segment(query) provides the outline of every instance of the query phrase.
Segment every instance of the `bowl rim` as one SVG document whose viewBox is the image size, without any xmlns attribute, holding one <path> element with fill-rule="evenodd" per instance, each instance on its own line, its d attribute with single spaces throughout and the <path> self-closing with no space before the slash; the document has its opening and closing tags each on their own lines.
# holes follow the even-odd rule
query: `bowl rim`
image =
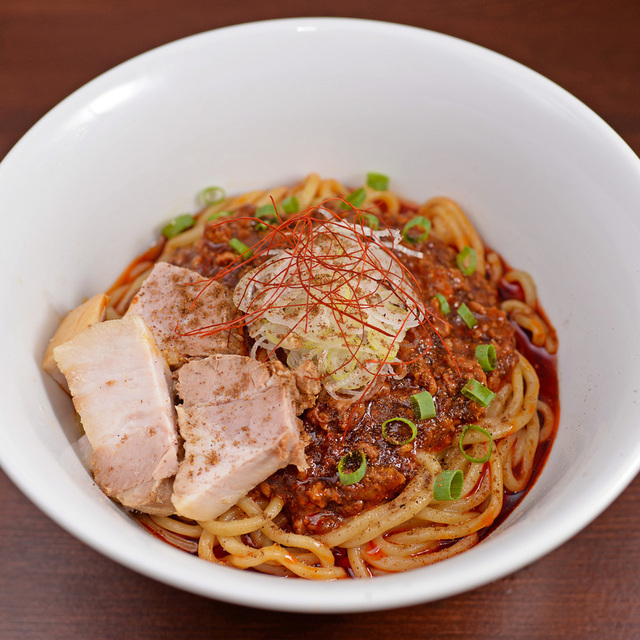
<svg viewBox="0 0 640 640">
<path fill-rule="evenodd" d="M 69 533 L 116 562 L 162 582 L 201 595 L 233 603 L 274 610 L 298 612 L 337 613 L 387 609 L 444 598 L 479 587 L 518 570 L 562 545 L 596 518 L 623 492 L 640 470 L 640 459 L 627 459 L 620 474 L 610 481 L 589 506 L 578 514 L 565 515 L 561 532 L 552 539 L 547 539 L 504 562 L 499 566 L 488 566 L 486 572 L 467 580 L 461 589 L 452 583 L 435 597 L 426 597 L 420 590 L 402 589 L 398 585 L 420 583 L 417 576 L 422 570 L 377 578 L 372 585 L 363 586 L 360 581 L 342 581 L 332 584 L 332 596 L 323 584 L 307 583 L 301 590 L 291 581 L 279 581 L 279 589 L 268 589 L 273 583 L 273 577 L 253 573 L 247 580 L 245 573 L 230 569 L 237 578 L 229 580 L 223 587 L 217 584 L 194 583 L 193 575 L 206 575 L 200 570 L 202 561 L 166 547 L 167 557 L 178 553 L 186 567 L 193 560 L 193 574 L 185 573 L 168 576 L 163 567 L 99 539 L 53 503 L 44 500 L 38 488 L 30 484 L 28 475 L 0 450 L 0 463 L 11 480 L 45 514 Z M 398 33 L 403 31 L 428 40 L 435 46 L 452 48 L 463 53 L 469 51 L 493 64 L 498 64 L 544 88 L 584 118 L 616 147 L 616 152 L 632 163 L 640 177 L 640 160 L 619 135 L 587 106 L 554 82 L 516 61 L 479 45 L 446 34 L 408 25 L 368 19 L 324 17 L 291 18 L 251 22 L 219 28 L 185 37 L 149 50 L 119 64 L 80 87 L 54 107 L 32 126 L 0 162 L 0 176 L 15 154 L 39 134 L 41 129 L 86 101 L 105 84 L 132 70 L 136 76 L 135 65 L 140 59 L 149 61 L 169 54 L 177 48 L 188 47 L 223 34 L 237 33 L 240 37 L 254 32 L 273 33 L 284 27 L 318 25 L 325 29 L 346 28 Z M 265 583 L 259 593 L 245 588 L 248 582 Z M 316 597 L 325 598 L 320 608 L 315 602 Z M 492 540 L 486 539 L 481 547 L 489 546 Z M 457 562 L 455 557 L 446 563 Z"/>
</svg>

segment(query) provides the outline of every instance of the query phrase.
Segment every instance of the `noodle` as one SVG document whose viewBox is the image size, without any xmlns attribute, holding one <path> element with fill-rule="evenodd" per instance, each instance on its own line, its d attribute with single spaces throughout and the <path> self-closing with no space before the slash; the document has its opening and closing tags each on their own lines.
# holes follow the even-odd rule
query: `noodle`
<svg viewBox="0 0 640 640">
<path fill-rule="evenodd" d="M 536 362 L 542 348 L 550 358 L 558 350 L 555 332 L 539 307 L 535 283 L 527 273 L 508 269 L 498 254 L 487 250 L 476 230 L 456 202 L 439 196 L 418 207 L 387 190 L 381 192 L 365 184 L 363 200 L 353 207 L 341 206 L 351 191 L 337 181 L 312 174 L 298 184 L 227 197 L 197 214 L 193 226 L 159 246 L 156 260 L 199 269 L 205 278 L 214 277 L 231 287 L 247 276 L 247 268 L 234 272 L 238 257 L 227 247 L 210 250 L 226 227 L 241 231 L 253 225 L 256 208 L 296 197 L 299 211 L 315 211 L 314 225 L 326 226 L 316 208 L 357 220 L 358 211 L 374 215 L 381 220 L 381 232 L 367 231 L 369 239 L 377 238 L 405 271 L 384 271 L 394 296 L 375 284 L 375 291 L 398 310 L 404 293 L 409 300 L 420 277 L 424 245 L 391 246 L 393 231 L 414 215 L 429 219 L 431 226 L 429 240 L 438 243 L 432 251 L 446 258 L 469 247 L 474 253 L 475 273 L 468 306 L 488 322 L 507 317 L 518 327 L 509 356 L 496 372 L 483 372 L 460 343 L 450 321 L 431 311 L 429 298 L 416 301 L 424 313 L 420 322 L 403 321 L 398 345 L 389 346 L 374 367 L 377 344 L 371 337 L 371 352 L 360 360 L 356 348 L 345 361 L 330 351 L 324 375 L 334 381 L 325 391 L 333 397 L 307 412 L 304 425 L 323 425 L 325 430 L 343 428 L 342 442 L 351 442 L 372 461 L 369 482 L 376 488 L 375 460 L 388 454 L 380 437 L 358 440 L 352 424 L 364 424 L 373 410 L 387 416 L 383 396 L 408 400 L 404 387 L 418 384 L 434 396 L 442 386 L 458 387 L 461 376 L 479 375 L 496 394 L 485 411 L 474 407 L 473 423 L 482 430 L 469 430 L 458 443 L 465 419 L 453 417 L 427 440 L 421 430 L 416 442 L 396 447 L 380 479 L 402 477 L 392 489 L 377 489 L 380 495 L 361 497 L 359 510 L 344 497 L 350 490 L 326 479 L 313 488 L 314 476 L 301 480 L 284 470 L 250 492 L 217 519 L 195 522 L 176 517 L 139 515 L 142 524 L 171 543 L 194 552 L 207 561 L 277 575 L 329 581 L 350 576 L 362 578 L 425 566 L 462 552 L 478 543 L 501 520 L 505 493 L 522 494 L 532 485 L 557 428 L 557 397 L 542 397 Z M 121 318 L 156 261 L 142 258 L 112 290 L 107 318 Z M 275 358 L 290 334 L 273 336 L 270 324 L 248 342 L 252 357 Z M 434 482 L 443 470 L 463 472 L 462 492 L 458 500 L 435 499 Z M 448 371 L 436 373 L 421 363 L 417 343 L 440 351 L 442 360 L 448 362 Z M 320 505 L 326 492 L 328 505 L 311 514 L 306 506 L 310 499 Z M 487 302 L 502 287 L 519 295 Z M 346 382 L 359 364 L 365 372 L 349 389 Z M 259 305 L 274 305 L 280 290 L 263 296 Z M 249 316 L 246 284 L 241 303 L 236 304 Z M 371 261 L 371 253 L 361 235 L 355 240 Z M 256 263 L 263 264 L 276 251 L 271 246 Z M 351 256 L 345 236 L 341 230 L 338 244 Z M 316 356 L 292 352 L 287 362 Z M 267 231 L 282 223 L 267 221 Z M 251 288 L 259 279 L 250 272 Z M 451 407 L 459 402 L 451 391 Z M 329 416 L 329 407 L 343 407 Z M 286 271 L 275 261 L 277 274 Z M 322 525 L 322 513 L 330 519 Z M 252 330 L 245 319 L 245 332 Z"/>
</svg>

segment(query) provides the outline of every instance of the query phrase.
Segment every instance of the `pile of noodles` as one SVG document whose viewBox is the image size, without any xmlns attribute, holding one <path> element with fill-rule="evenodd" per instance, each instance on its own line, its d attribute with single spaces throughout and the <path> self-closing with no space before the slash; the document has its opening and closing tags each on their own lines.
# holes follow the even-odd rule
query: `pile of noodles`
<svg viewBox="0 0 640 640">
<path fill-rule="evenodd" d="M 137 516 L 147 528 L 172 544 L 217 564 L 279 575 L 318 579 L 366 577 L 424 566 L 456 554 L 476 544 L 501 513 L 505 494 L 524 492 L 543 461 L 557 426 L 557 411 L 539 397 L 540 385 L 536 370 L 522 353 L 509 381 L 497 393 L 478 424 L 491 435 L 492 446 L 480 432 L 469 431 L 462 442 L 437 453 L 416 452 L 419 469 L 397 497 L 344 520 L 341 525 L 322 535 L 299 535 L 289 531 L 281 497 L 244 497 L 223 515 L 208 522 L 192 522 L 179 517 Z M 325 376 L 325 385 L 331 394 L 355 394 L 376 374 L 389 372 L 406 330 L 420 322 L 420 311 L 393 281 L 401 275 L 389 261 L 389 248 L 377 241 L 365 247 L 354 239 L 352 228 L 345 224 L 335 247 L 322 244 L 336 241 L 319 236 L 305 246 L 314 273 L 298 274 L 291 268 L 295 261 L 286 248 L 273 250 L 268 260 L 245 277 L 236 290 L 235 304 L 252 320 L 246 326 L 258 349 L 285 349 L 289 366 L 311 357 Z M 498 254 L 486 251 L 480 237 L 458 205 L 447 198 L 435 198 L 412 210 L 431 221 L 431 234 L 459 251 L 470 246 L 475 252 L 478 270 L 496 285 L 501 280 L 519 284 L 525 299 L 507 299 L 500 306 L 512 321 L 526 331 L 532 345 L 553 356 L 558 346 L 554 331 L 539 310 L 535 285 L 530 276 L 520 271 L 506 271 Z M 312 174 L 294 187 L 282 187 L 225 198 L 201 211 L 193 227 L 166 242 L 159 255 L 142 257 L 112 291 L 108 318 L 121 316 L 156 260 L 169 260 L 183 248 L 197 244 L 209 219 L 222 213 L 239 211 L 247 205 L 262 206 L 295 197 L 301 209 L 318 206 L 330 198 L 347 198 L 350 192 L 341 183 Z M 394 192 L 367 187 L 360 209 L 379 215 L 398 213 L 405 204 Z M 464 481 L 459 500 L 434 500 L 434 481 L 443 469 L 463 471 Z M 357 286 L 339 274 L 359 268 L 365 258 L 388 274 L 384 282 L 364 272 Z M 317 305 L 317 317 L 308 313 L 309 298 L 320 302 L 329 290 L 339 305 Z M 386 239 L 394 251 L 399 247 L 391 233 Z M 486 457 L 491 446 L 487 461 L 480 464 L 469 459 Z"/>
</svg>

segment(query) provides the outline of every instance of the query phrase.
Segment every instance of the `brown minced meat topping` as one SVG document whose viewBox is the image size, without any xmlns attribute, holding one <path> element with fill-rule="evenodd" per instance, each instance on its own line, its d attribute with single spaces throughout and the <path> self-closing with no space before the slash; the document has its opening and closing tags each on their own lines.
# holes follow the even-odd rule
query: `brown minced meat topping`
<svg viewBox="0 0 640 640">
<path fill-rule="evenodd" d="M 403 365 L 405 375 L 401 379 L 381 378 L 369 399 L 348 405 L 322 392 L 315 406 L 300 416 L 310 441 L 306 451 L 309 467 L 304 473 L 290 466 L 275 473 L 255 490 L 268 497 L 275 493 L 285 501 L 284 512 L 292 532 L 322 534 L 340 525 L 343 520 L 397 496 L 418 470 L 417 451 L 436 453 L 452 445 L 464 425 L 476 422 L 486 412 L 479 404 L 461 395 L 460 389 L 472 377 L 496 393 L 509 379 L 517 361 L 515 329 L 499 306 L 500 296 L 497 288 L 483 272 L 464 276 L 456 264 L 457 250 L 431 237 L 412 248 L 423 253 L 423 259 L 397 254 L 417 280 L 428 308 L 433 312 L 432 327 L 418 327 L 408 331 L 398 354 L 400 359 L 411 364 Z M 177 249 L 170 261 L 176 265 L 196 270 L 206 277 L 213 277 L 237 257 L 227 242 L 234 236 L 250 247 L 266 232 L 255 230 L 255 222 L 245 219 L 253 214 L 254 207 L 246 204 L 235 216 L 223 225 L 208 224 L 201 239 L 192 247 Z M 410 444 L 398 446 L 389 443 L 382 437 L 381 424 L 395 416 L 410 419 L 417 425 L 417 437 Z M 367 455 L 367 470 L 363 480 L 344 486 L 339 479 L 337 464 L 345 454 L 359 449 Z M 435 419 L 417 420 L 410 404 L 411 395 L 428 390 L 434 398 L 437 413 Z M 475 346 L 490 342 L 496 347 L 497 365 L 493 372 L 486 374 L 475 358 Z M 385 224 L 401 229 L 416 213 L 408 207 L 394 217 L 383 213 Z M 470 330 L 456 311 L 464 302 L 477 320 L 477 324 Z M 243 269 L 233 271 L 221 281 L 233 288 L 244 271 L 259 264 L 254 261 Z M 433 298 L 438 293 L 444 295 L 452 309 L 445 319 Z"/>
</svg>

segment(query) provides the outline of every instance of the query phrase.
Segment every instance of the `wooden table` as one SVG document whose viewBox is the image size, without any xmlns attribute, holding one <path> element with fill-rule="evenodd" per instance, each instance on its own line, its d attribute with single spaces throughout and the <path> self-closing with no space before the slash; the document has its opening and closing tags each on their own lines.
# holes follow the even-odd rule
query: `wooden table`
<svg viewBox="0 0 640 640">
<path fill-rule="evenodd" d="M 272 613 L 215 602 L 170 588 L 134 573 L 106 559 L 67 534 L 36 509 L 5 476 L 0 474 L 0 639 L 173 638 L 331 638 L 335 637 L 526 638 L 640 638 L 640 478 L 598 519 L 567 544 L 531 566 L 486 587 L 436 603 L 373 614 L 315 616 Z M 584 101 L 615 128 L 636 153 L 640 153 L 640 2 L 636 0 L 484 0 L 402 0 L 398 2 L 371 0 L 276 0 L 254 4 L 235 0 L 104 0 L 0 0 L 0 159 L 35 121 L 69 93 L 102 72 L 140 52 L 196 32 L 247 21 L 303 15 L 363 17 L 410 24 L 457 36 L 507 55 L 549 77 Z"/>
</svg>

